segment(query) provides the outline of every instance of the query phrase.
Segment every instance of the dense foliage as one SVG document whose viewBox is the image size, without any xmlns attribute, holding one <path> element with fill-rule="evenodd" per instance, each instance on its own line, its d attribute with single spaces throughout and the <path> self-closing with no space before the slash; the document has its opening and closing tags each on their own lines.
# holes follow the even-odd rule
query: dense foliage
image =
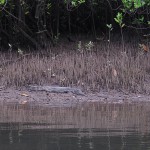
<svg viewBox="0 0 150 150">
<path fill-rule="evenodd" d="M 115 28 L 116 30 L 120 28 L 131 28 L 135 29 L 146 30 L 150 28 L 150 0 L 31 0 L 0 0 L 0 46 L 4 48 L 9 48 L 9 43 L 14 47 L 18 48 L 20 46 L 27 45 L 25 46 L 31 45 L 37 48 L 44 46 L 45 41 L 48 40 L 54 45 L 60 34 L 67 34 L 69 35 L 75 33 L 87 33 L 92 34 L 96 39 L 97 32 L 101 30 L 105 32 L 111 28 Z"/>
</svg>

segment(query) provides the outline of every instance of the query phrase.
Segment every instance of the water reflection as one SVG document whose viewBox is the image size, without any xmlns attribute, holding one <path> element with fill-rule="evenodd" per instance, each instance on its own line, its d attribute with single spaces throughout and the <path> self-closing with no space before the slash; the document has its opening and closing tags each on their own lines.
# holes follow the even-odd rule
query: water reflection
<svg viewBox="0 0 150 150">
<path fill-rule="evenodd" d="M 24 149 L 33 150 L 46 150 L 50 149 L 55 150 L 87 150 L 91 149 L 98 150 L 100 149 L 105 150 L 146 150 L 150 149 L 150 103 L 139 103 L 111 104 L 105 103 L 91 102 L 89 103 L 84 103 L 71 107 L 55 107 L 51 108 L 44 106 L 40 106 L 30 103 L 24 105 L 20 104 L 8 103 L 2 103 L 0 106 L 0 150 L 19 150 L 26 150 Z"/>
</svg>

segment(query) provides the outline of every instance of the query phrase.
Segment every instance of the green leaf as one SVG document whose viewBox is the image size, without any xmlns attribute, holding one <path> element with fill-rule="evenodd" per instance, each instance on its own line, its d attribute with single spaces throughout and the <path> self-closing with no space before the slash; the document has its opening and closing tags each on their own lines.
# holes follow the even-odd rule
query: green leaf
<svg viewBox="0 0 150 150">
<path fill-rule="evenodd" d="M 121 28 L 122 25 L 123 17 L 122 13 L 118 12 L 116 16 L 117 17 L 113 19 L 120 25 Z"/>
<path fill-rule="evenodd" d="M 144 21 L 144 16 L 140 16 L 142 17 L 138 19 L 142 22 Z"/>
<path fill-rule="evenodd" d="M 126 24 L 122 24 L 121 27 L 123 28 L 125 25 Z"/>
<path fill-rule="evenodd" d="M 29 11 L 27 11 L 26 10 L 25 15 L 29 14 Z"/>
<path fill-rule="evenodd" d="M 71 3 L 73 6 L 77 6 L 76 2 L 72 1 Z"/>
<path fill-rule="evenodd" d="M 134 0 L 134 5 L 135 9 L 139 8 L 145 5 L 145 2 L 141 0 Z"/>
<path fill-rule="evenodd" d="M 118 23 L 119 23 L 118 19 L 116 18 L 113 19 Z"/>
<path fill-rule="evenodd" d="M 0 5 L 3 5 L 5 2 L 5 0 L 0 0 Z"/>
<path fill-rule="evenodd" d="M 112 28 L 112 24 L 106 24 L 106 25 L 110 30 Z"/>
<path fill-rule="evenodd" d="M 135 18 L 132 23 L 133 24 L 140 24 L 144 23 L 144 16 L 140 16 L 139 18 Z"/>
</svg>

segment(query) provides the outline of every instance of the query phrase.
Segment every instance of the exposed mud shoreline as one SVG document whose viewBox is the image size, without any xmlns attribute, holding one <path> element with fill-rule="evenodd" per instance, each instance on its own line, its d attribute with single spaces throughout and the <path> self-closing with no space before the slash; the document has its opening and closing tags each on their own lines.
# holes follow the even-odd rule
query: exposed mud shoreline
<svg viewBox="0 0 150 150">
<path fill-rule="evenodd" d="M 53 107 L 69 107 L 77 105 L 83 102 L 93 102 L 112 103 L 127 103 L 150 102 L 150 95 L 139 94 L 135 94 L 113 91 L 108 92 L 102 91 L 98 93 L 88 93 L 83 96 L 74 94 L 72 93 L 51 93 L 44 91 L 30 91 L 25 88 L 20 89 L 10 88 L 4 89 L 6 88 L 2 87 L 0 89 L 0 102 L 3 103 L 14 103 L 18 104 L 25 105 L 29 104 L 46 106 Z"/>
</svg>

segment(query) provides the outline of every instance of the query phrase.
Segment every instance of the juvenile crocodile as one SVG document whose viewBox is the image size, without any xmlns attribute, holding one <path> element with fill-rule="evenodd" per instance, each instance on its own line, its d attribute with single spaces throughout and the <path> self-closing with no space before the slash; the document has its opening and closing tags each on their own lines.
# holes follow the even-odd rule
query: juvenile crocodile
<svg viewBox="0 0 150 150">
<path fill-rule="evenodd" d="M 45 91 L 55 93 L 67 93 L 71 92 L 71 93 L 84 96 L 85 95 L 81 90 L 76 88 L 66 87 L 52 86 L 38 86 L 34 85 L 36 86 L 32 85 L 30 85 L 26 88 L 28 88 L 28 90 L 33 91 Z"/>
</svg>

